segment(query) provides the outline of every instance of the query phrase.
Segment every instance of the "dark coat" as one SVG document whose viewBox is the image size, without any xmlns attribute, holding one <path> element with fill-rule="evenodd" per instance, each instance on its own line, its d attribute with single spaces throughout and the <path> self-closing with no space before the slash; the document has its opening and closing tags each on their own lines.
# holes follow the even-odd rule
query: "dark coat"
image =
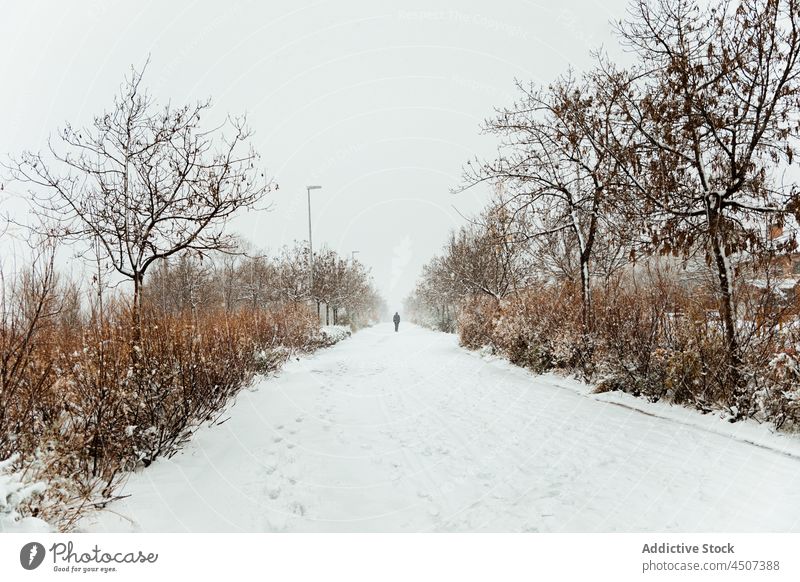
<svg viewBox="0 0 800 582">
<path fill-rule="evenodd" d="M 400 322 L 400 318 L 399 314 L 396 313 L 393 318 L 393 322 L 396 324 Z"/>
</svg>

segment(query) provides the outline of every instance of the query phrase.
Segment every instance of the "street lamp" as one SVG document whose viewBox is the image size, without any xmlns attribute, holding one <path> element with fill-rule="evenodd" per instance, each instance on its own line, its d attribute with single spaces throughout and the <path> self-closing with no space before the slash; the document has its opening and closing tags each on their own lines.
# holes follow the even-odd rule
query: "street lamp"
<svg viewBox="0 0 800 582">
<path fill-rule="evenodd" d="M 311 209 L 311 201 L 310 194 L 311 190 L 317 190 L 323 188 L 319 185 L 307 186 L 308 208 L 309 243 L 310 276 L 310 292 L 313 290 L 314 278 L 313 247 L 312 242 L 312 232 Z"/>
<path fill-rule="evenodd" d="M 351 253 L 351 262 L 355 263 L 355 255 L 360 253 L 361 252 L 357 250 L 353 250 Z"/>
</svg>

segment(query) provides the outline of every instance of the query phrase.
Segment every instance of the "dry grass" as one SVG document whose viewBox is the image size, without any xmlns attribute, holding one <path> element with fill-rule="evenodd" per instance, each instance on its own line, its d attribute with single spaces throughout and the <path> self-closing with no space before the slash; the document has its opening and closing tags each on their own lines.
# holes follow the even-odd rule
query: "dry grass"
<svg viewBox="0 0 800 582">
<path fill-rule="evenodd" d="M 65 312 L 67 297 L 50 268 L 27 275 L 4 295 L 0 337 L 0 460 L 16 455 L 14 470 L 22 472 L 26 480 L 48 482 L 47 492 L 32 497 L 23 508 L 24 514 L 42 517 L 61 530 L 69 530 L 89 507 L 110 500 L 127 472 L 176 453 L 201 423 L 215 421 L 231 398 L 257 375 L 275 371 L 292 352 L 313 350 L 322 342 L 314 313 L 304 305 L 288 304 L 268 310 L 166 314 L 150 309 L 143 314 L 140 339 L 133 332 L 128 305 L 118 301 L 105 306 L 101 319 L 97 314 L 86 321 Z"/>
</svg>

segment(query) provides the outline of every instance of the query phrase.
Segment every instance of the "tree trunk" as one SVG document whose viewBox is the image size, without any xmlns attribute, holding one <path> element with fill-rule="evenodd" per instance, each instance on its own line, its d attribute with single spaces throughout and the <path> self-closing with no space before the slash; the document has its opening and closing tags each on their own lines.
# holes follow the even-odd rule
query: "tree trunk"
<svg viewBox="0 0 800 582">
<path fill-rule="evenodd" d="M 141 327 L 142 323 L 141 318 L 143 287 L 143 275 L 140 273 L 136 273 L 133 278 L 134 288 L 134 293 L 132 307 L 132 321 L 134 337 L 134 341 L 138 344 L 141 337 Z"/>
<path fill-rule="evenodd" d="M 142 330 L 142 315 L 143 275 L 140 273 L 136 273 L 133 279 L 134 285 L 134 293 L 132 305 L 132 315 L 131 358 L 132 364 L 134 368 L 138 368 L 140 357 Z"/>
<path fill-rule="evenodd" d="M 726 356 L 736 409 L 735 418 L 740 419 L 747 415 L 749 406 L 746 401 L 745 388 L 742 382 L 742 364 L 735 322 L 735 315 L 733 289 L 733 276 L 725 249 L 722 228 L 722 221 L 723 217 L 719 209 L 720 199 L 719 194 L 711 193 L 706 196 L 706 209 L 708 221 L 710 243 L 718 278 L 719 292 L 720 316 L 722 320 L 726 351 Z"/>
<path fill-rule="evenodd" d="M 582 332 L 585 337 L 591 330 L 591 298 L 589 264 L 595 238 L 596 222 L 594 215 L 590 220 L 589 229 L 586 237 L 584 237 L 575 209 L 572 212 L 572 223 L 579 245 L 579 260 L 581 287 L 582 305 L 581 311 L 582 325 Z"/>
<path fill-rule="evenodd" d="M 584 379 L 588 381 L 593 374 L 593 350 L 591 338 L 591 333 L 593 328 L 590 265 L 596 235 L 597 223 L 597 208 L 599 204 L 601 193 L 601 187 L 595 189 L 591 213 L 588 226 L 588 231 L 584 237 L 578 217 L 575 209 L 571 212 L 574 229 L 579 243 L 579 259 L 581 286 L 581 325 L 582 329 L 581 336 L 582 345 L 580 358 Z"/>
<path fill-rule="evenodd" d="M 590 333 L 591 327 L 591 297 L 588 256 L 581 252 L 580 263 L 582 304 L 581 313 L 582 332 L 585 337 Z"/>
</svg>

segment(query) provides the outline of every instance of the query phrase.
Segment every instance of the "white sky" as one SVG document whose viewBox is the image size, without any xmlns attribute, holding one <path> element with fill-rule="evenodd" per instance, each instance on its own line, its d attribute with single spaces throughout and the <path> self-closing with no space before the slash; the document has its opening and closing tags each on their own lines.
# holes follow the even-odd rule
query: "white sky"
<svg viewBox="0 0 800 582">
<path fill-rule="evenodd" d="M 514 78 L 549 82 L 571 65 L 580 71 L 592 62 L 588 51 L 601 45 L 618 54 L 609 21 L 623 16 L 627 0 L 528 2 L 520 0 L 473 1 L 411 0 L 400 3 L 373 0 L 323 1 L 156 2 L 55 0 L 38 2 L 2 1 L 0 16 L 0 155 L 44 147 L 48 135 L 67 121 L 79 126 L 107 108 L 129 68 L 152 56 L 145 83 L 157 97 L 179 103 L 212 97 L 216 114 L 247 112 L 265 168 L 279 183 L 271 211 L 242 215 L 233 227 L 258 247 L 271 249 L 307 237 L 306 184 L 321 184 L 324 190 L 311 192 L 315 249 L 324 243 L 344 254 L 359 250 L 358 258 L 372 269 L 376 283 L 394 311 L 413 287 L 421 267 L 441 246 L 451 228 L 464 222 L 456 210 L 470 216 L 485 204 L 488 193 L 483 189 L 454 197 L 448 189 L 459 184 L 461 166 L 473 155 L 492 156 L 496 139 L 479 135 L 479 122 L 492 115 L 492 108 L 514 101 Z"/>
</svg>

